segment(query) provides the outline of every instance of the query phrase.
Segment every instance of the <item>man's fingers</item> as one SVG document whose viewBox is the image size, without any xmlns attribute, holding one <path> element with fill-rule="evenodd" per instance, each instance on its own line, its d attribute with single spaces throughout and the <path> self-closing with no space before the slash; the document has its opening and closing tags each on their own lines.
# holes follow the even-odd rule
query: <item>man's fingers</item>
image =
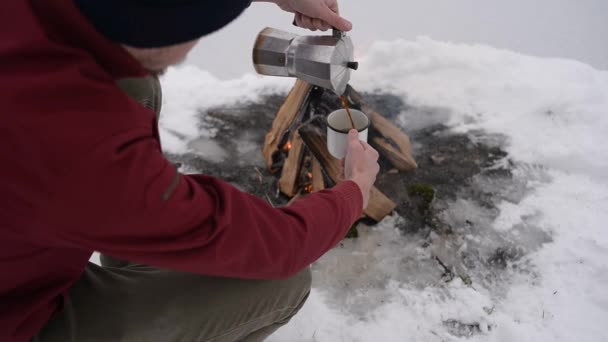
<svg viewBox="0 0 608 342">
<path fill-rule="evenodd" d="M 341 31 L 350 31 L 352 28 L 352 23 L 338 15 L 336 12 L 332 11 L 329 7 L 325 7 L 319 18 L 327 22 L 331 26 Z"/>
<path fill-rule="evenodd" d="M 366 142 L 364 141 L 360 141 L 365 150 L 368 151 L 376 153 L 378 152 Z"/>
<path fill-rule="evenodd" d="M 333 27 L 323 20 L 321 20 L 322 25 L 322 29 L 325 31 L 330 29 Z"/>
<path fill-rule="evenodd" d="M 357 130 L 353 129 L 351 129 L 348 135 L 348 139 L 349 149 L 360 149 L 365 152 L 366 147 L 366 143 L 365 143 L 359 139 L 359 134 Z"/>
<path fill-rule="evenodd" d="M 362 146 L 363 145 L 365 151 L 369 154 L 376 160 L 380 159 L 379 158 L 379 152 L 366 142 L 362 141 L 361 142 Z"/>
<path fill-rule="evenodd" d="M 304 25 L 304 27 L 309 29 L 313 31 L 316 31 L 316 29 L 311 18 L 305 15 L 302 15 L 302 22 Z"/>
<path fill-rule="evenodd" d="M 295 15 L 294 20 L 297 26 L 299 27 L 303 27 L 302 20 L 302 14 L 298 12 L 296 12 Z"/>
<path fill-rule="evenodd" d="M 349 148 L 358 148 L 358 146 L 361 146 L 362 150 L 363 150 L 372 155 L 376 160 L 379 158 L 379 154 L 377 150 L 372 147 L 366 142 L 359 139 L 359 133 L 355 129 L 351 129 L 348 134 L 348 138 Z"/>
<path fill-rule="evenodd" d="M 370 146 L 371 145 L 366 144 L 366 150 L 367 152 L 372 154 L 373 158 L 374 157 L 377 161 L 379 157 L 379 154 L 377 150 Z"/>
<path fill-rule="evenodd" d="M 295 16 L 295 21 L 297 26 L 302 28 L 309 29 L 313 31 L 315 31 L 316 30 L 313 24 L 313 22 L 311 18 L 299 12 L 297 12 Z"/>
<path fill-rule="evenodd" d="M 312 21 L 315 28 L 322 31 L 326 31 L 328 29 L 322 20 L 317 18 L 312 19 Z"/>
<path fill-rule="evenodd" d="M 352 144 L 359 141 L 359 134 L 357 130 L 353 129 L 350 129 L 348 135 L 348 140 L 349 144 Z"/>
</svg>

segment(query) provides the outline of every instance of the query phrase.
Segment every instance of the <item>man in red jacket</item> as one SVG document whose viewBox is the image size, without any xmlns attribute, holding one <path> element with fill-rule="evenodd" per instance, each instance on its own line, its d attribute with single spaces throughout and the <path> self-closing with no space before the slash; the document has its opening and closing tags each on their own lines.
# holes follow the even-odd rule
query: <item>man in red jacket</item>
<svg viewBox="0 0 608 342">
<path fill-rule="evenodd" d="M 309 265 L 340 241 L 366 205 L 378 168 L 378 153 L 351 133 L 343 181 L 330 190 L 315 193 L 284 208 L 273 208 L 261 199 L 242 192 L 221 180 L 203 175 L 182 175 L 162 155 L 157 127 L 157 113 L 160 109 L 160 88 L 154 73 L 183 59 L 199 38 L 229 23 L 249 5 L 249 0 L 212 1 L 194 0 L 5 0 L 0 3 L 0 130 L 0 195 L 0 341 L 207 341 L 261 341 L 286 322 L 301 308 L 310 290 Z M 337 14 L 336 0 L 274 0 L 282 9 L 296 13 L 297 24 L 312 29 L 326 29 L 332 26 L 348 31 L 351 24 Z M 94 250 L 103 253 L 102 267 L 87 262 Z"/>
</svg>

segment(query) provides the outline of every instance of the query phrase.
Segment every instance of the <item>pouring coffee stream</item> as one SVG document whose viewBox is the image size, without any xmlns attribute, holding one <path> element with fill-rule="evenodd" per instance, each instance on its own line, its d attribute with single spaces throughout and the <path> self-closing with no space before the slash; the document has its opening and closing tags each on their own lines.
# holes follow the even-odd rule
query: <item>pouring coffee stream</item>
<svg viewBox="0 0 608 342">
<path fill-rule="evenodd" d="M 340 98 L 342 102 L 343 106 L 347 113 L 352 129 L 356 129 L 348 103 L 346 96 L 342 95 Z"/>
</svg>

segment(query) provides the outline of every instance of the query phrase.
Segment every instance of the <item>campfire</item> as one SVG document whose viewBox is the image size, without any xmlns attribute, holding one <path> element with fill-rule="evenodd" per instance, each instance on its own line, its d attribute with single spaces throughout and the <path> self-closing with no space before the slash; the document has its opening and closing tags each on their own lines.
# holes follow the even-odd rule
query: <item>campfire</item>
<svg viewBox="0 0 608 342">
<path fill-rule="evenodd" d="M 279 178 L 279 188 L 282 193 L 292 199 L 333 186 L 338 182 L 341 172 L 340 161 L 331 156 L 326 147 L 326 115 L 341 107 L 340 99 L 334 93 L 298 80 L 277 113 L 271 128 L 266 136 L 263 153 L 268 169 Z M 392 170 L 405 171 L 418 167 L 412 156 L 410 139 L 405 133 L 366 103 L 360 94 L 349 85 L 344 95 L 350 107 L 360 110 L 367 114 L 371 122 L 368 142 L 393 166 Z M 364 211 L 364 215 L 376 221 L 380 221 L 395 209 L 395 203 L 374 186 L 371 195 L 369 205 Z"/>
</svg>

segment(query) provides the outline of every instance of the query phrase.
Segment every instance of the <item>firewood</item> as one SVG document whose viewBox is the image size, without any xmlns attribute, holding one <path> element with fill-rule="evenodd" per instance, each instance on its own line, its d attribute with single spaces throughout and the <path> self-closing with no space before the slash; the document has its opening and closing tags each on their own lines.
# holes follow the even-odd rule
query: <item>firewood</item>
<svg viewBox="0 0 608 342">
<path fill-rule="evenodd" d="M 370 192 L 370 196 L 368 206 L 365 208 L 364 213 L 366 215 L 377 222 L 381 221 L 384 217 L 388 216 L 396 208 L 396 204 L 377 188 L 373 186 Z"/>
<path fill-rule="evenodd" d="M 312 182 L 313 188 L 313 192 L 321 191 L 325 188 L 324 179 L 322 168 L 322 167 L 319 161 L 314 157 L 313 156 L 312 166 L 312 170 L 311 172 L 313 177 Z"/>
<path fill-rule="evenodd" d="M 308 148 L 319 162 L 331 180 L 335 183 L 339 182 L 342 173 L 340 161 L 331 156 L 327 149 L 326 140 L 326 131 L 314 124 L 316 119 L 300 127 L 299 132 L 303 140 Z M 380 221 L 386 216 L 390 214 L 395 208 L 396 204 L 375 187 L 372 187 L 369 203 L 363 214 L 376 221 Z"/>
<path fill-rule="evenodd" d="M 337 182 L 341 172 L 341 168 L 340 161 L 334 158 L 327 149 L 326 140 L 326 132 L 316 124 L 320 120 L 314 120 L 301 126 L 298 131 L 302 139 L 315 158 L 321 165 L 329 177 L 333 182 Z"/>
<path fill-rule="evenodd" d="M 408 154 L 403 154 L 396 148 L 388 142 L 385 138 L 379 137 L 374 137 L 371 141 L 371 145 L 383 156 L 388 159 L 395 168 L 402 171 L 407 170 L 411 170 L 417 167 L 415 160 Z"/>
<path fill-rule="evenodd" d="M 289 197 L 293 196 L 298 192 L 297 181 L 302 162 L 302 158 L 303 142 L 297 130 L 290 141 L 291 147 L 288 152 L 288 155 L 284 163 L 279 181 L 279 187 L 281 192 Z"/>
<path fill-rule="evenodd" d="M 298 192 L 291 198 L 285 206 L 286 207 L 288 207 L 294 203 L 298 200 L 308 195 L 309 194 L 303 194 L 299 192 Z"/>
<path fill-rule="evenodd" d="M 273 172 L 273 155 L 279 151 L 280 145 L 284 140 L 286 132 L 296 118 L 298 113 L 306 108 L 305 102 L 312 88 L 310 84 L 304 81 L 297 80 L 294 86 L 289 93 L 285 101 L 277 113 L 272 125 L 272 127 L 266 135 L 262 152 L 268 168 Z"/>
<path fill-rule="evenodd" d="M 382 136 L 371 140 L 371 144 L 375 148 L 398 169 L 403 171 L 410 170 L 417 168 L 417 164 L 412 156 L 412 151 L 410 139 L 404 132 L 366 103 L 358 92 L 349 85 L 347 88 L 346 93 L 351 101 L 360 107 L 363 112 L 369 116 L 372 128 Z"/>
</svg>

